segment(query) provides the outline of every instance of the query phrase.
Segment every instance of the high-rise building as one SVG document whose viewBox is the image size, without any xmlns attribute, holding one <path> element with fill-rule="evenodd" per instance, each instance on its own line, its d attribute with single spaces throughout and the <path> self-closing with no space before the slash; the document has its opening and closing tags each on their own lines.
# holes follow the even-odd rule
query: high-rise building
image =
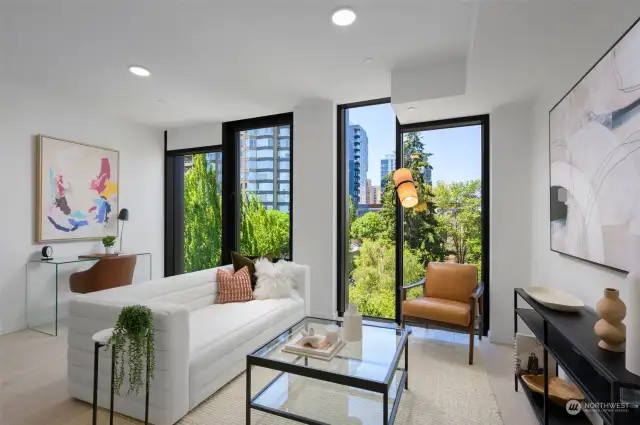
<svg viewBox="0 0 640 425">
<path fill-rule="evenodd" d="M 366 186 L 366 180 L 368 169 L 368 140 L 366 131 L 359 125 L 350 123 L 348 109 L 346 112 L 346 120 L 349 124 L 346 130 L 347 166 L 347 173 L 348 193 L 355 204 L 361 203 L 361 189 Z"/>
<path fill-rule="evenodd" d="M 362 205 L 367 205 L 371 203 L 369 198 L 370 194 L 370 190 L 369 190 L 372 185 L 370 179 L 366 179 L 366 184 L 360 186 L 360 193 L 359 204 Z"/>
<path fill-rule="evenodd" d="M 427 166 L 424 172 L 425 180 L 425 182 L 430 186 L 432 186 L 432 168 L 430 165 L 428 168 Z"/>
<path fill-rule="evenodd" d="M 267 209 L 277 209 L 288 213 L 290 205 L 290 183 L 291 179 L 290 172 L 290 126 L 280 126 L 243 131 L 240 134 L 240 183 L 243 194 L 247 192 L 254 194 Z"/>
<path fill-rule="evenodd" d="M 381 189 L 383 192 L 386 185 L 386 181 L 389 174 L 393 173 L 396 168 L 396 158 L 395 154 L 387 154 L 381 161 L 381 176 L 380 174 Z"/>
<path fill-rule="evenodd" d="M 368 200 L 367 204 L 370 205 L 374 205 L 381 204 L 382 202 L 382 193 L 381 186 L 371 186 L 371 184 L 368 188 L 368 197 L 367 195 Z"/>
</svg>

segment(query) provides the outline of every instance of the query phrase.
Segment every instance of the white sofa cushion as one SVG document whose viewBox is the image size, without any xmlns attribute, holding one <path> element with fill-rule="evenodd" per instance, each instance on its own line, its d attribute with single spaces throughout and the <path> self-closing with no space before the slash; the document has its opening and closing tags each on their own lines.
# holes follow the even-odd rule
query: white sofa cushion
<svg viewBox="0 0 640 425">
<path fill-rule="evenodd" d="M 199 354 L 204 350 L 210 355 L 218 357 L 222 356 L 271 326 L 296 312 L 304 310 L 304 301 L 300 299 L 285 298 L 281 299 L 257 300 L 240 303 L 216 304 L 192 312 L 189 317 L 190 339 L 190 356 L 192 365 L 198 362 Z"/>
</svg>

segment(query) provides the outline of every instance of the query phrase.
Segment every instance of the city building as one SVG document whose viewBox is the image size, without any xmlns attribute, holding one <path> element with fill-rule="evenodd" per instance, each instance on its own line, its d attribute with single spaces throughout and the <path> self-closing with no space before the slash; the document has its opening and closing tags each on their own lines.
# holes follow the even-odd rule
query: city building
<svg viewBox="0 0 640 425">
<path fill-rule="evenodd" d="M 346 133 L 346 149 L 348 192 L 354 203 L 361 204 L 361 192 L 366 186 L 366 178 L 368 170 L 368 140 L 366 131 L 359 125 L 350 123 L 348 109 L 346 115 L 345 122 L 349 123 Z"/>
<path fill-rule="evenodd" d="M 432 170 L 433 170 L 431 166 L 428 167 L 427 166 L 424 172 L 425 180 L 425 182 L 430 186 L 432 186 Z"/>
<path fill-rule="evenodd" d="M 367 205 L 370 203 L 369 196 L 369 189 L 371 186 L 371 181 L 370 179 L 366 179 L 366 183 L 364 185 L 360 185 L 360 193 L 359 204 L 362 205 Z"/>
<path fill-rule="evenodd" d="M 381 186 L 373 186 L 369 184 L 367 188 L 367 205 L 377 204 L 381 204 L 382 202 L 382 190 Z M 370 180 L 367 181 L 370 183 Z"/>
<path fill-rule="evenodd" d="M 281 126 L 242 131 L 240 135 L 240 183 L 243 193 L 253 193 L 267 209 L 276 209 L 288 213 L 290 206 L 290 183 L 291 179 L 290 172 L 290 126 Z"/>
<path fill-rule="evenodd" d="M 396 159 L 395 154 L 388 154 L 381 160 L 380 173 L 380 179 L 382 191 L 384 191 L 386 184 L 386 180 L 388 175 L 392 173 L 396 168 Z"/>
</svg>

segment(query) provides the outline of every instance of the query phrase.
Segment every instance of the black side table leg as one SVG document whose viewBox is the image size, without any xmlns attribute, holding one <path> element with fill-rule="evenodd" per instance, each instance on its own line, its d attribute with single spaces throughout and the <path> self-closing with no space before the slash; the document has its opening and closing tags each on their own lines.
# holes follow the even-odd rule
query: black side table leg
<svg viewBox="0 0 640 425">
<path fill-rule="evenodd" d="M 147 341 L 147 351 L 146 374 L 146 388 L 145 411 L 145 425 L 148 425 L 149 413 L 149 404 L 150 384 L 149 380 L 150 378 L 150 366 L 149 362 L 151 346 Z"/>
<path fill-rule="evenodd" d="M 405 350 L 404 348 L 405 354 L 405 370 L 406 376 L 405 385 L 405 389 L 408 389 L 409 377 L 409 370 L 408 372 L 409 366 L 409 356 L 408 352 L 409 342 L 407 337 L 407 341 L 405 343 Z"/>
<path fill-rule="evenodd" d="M 110 425 L 113 425 L 114 405 L 114 395 L 115 373 L 115 353 L 114 346 L 112 346 L 111 349 L 112 353 L 111 372 L 111 377 L 110 400 Z"/>
<path fill-rule="evenodd" d="M 246 425 L 251 425 L 251 364 L 250 364 L 247 355 L 246 378 Z"/>
<path fill-rule="evenodd" d="M 93 401 L 92 424 L 97 425 L 97 408 L 98 386 L 98 369 L 99 353 L 100 343 L 96 341 L 94 349 L 94 365 L 93 388 Z"/>
</svg>

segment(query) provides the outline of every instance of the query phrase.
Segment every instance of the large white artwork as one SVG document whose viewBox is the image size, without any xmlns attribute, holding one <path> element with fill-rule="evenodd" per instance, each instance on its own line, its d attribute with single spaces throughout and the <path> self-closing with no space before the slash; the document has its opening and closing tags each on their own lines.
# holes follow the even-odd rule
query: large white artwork
<svg viewBox="0 0 640 425">
<path fill-rule="evenodd" d="M 552 250 L 620 270 L 629 271 L 639 260 L 633 256 L 640 252 L 640 26 L 637 22 L 622 38 L 550 112 L 550 228 Z"/>
<path fill-rule="evenodd" d="M 118 151 L 38 135 L 37 146 L 37 242 L 85 239 L 97 239 L 110 235 L 117 236 L 118 193 L 119 175 L 119 155 Z"/>
</svg>

